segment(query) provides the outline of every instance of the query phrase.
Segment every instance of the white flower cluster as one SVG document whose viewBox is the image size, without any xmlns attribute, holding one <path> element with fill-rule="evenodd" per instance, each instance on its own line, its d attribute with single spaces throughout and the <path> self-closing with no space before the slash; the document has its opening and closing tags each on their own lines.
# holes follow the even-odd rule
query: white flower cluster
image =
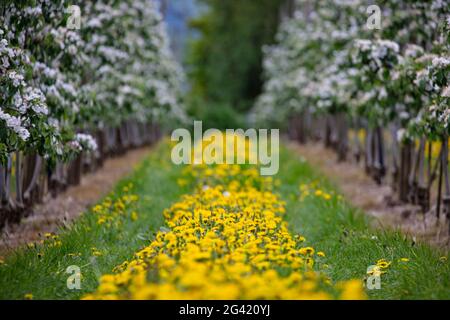
<svg viewBox="0 0 450 320">
<path fill-rule="evenodd" d="M 391 68 L 398 62 L 399 56 L 399 51 L 400 49 L 398 44 L 389 40 L 363 40 L 357 39 L 355 42 L 356 53 L 353 57 L 353 63 L 362 69 L 366 68 L 368 73 L 373 73 L 371 72 L 379 73 Z"/>
<path fill-rule="evenodd" d="M 86 149 L 90 151 L 96 151 L 98 147 L 96 142 L 94 138 L 90 135 L 86 134 L 78 133 L 76 136 L 74 141 L 78 143 L 80 145 L 84 147 L 84 149 Z"/>
<path fill-rule="evenodd" d="M 424 53 L 424 49 L 420 46 L 412 44 L 408 44 L 405 50 L 405 54 L 404 54 L 406 58 L 417 58 L 423 55 Z"/>
<path fill-rule="evenodd" d="M 433 68 L 436 68 L 443 69 L 449 66 L 450 64 L 450 58 L 446 57 L 437 57 L 432 60 L 432 64 Z"/>
<path fill-rule="evenodd" d="M 47 106 L 45 102 L 45 98 L 42 93 L 38 88 L 32 86 L 29 82 L 25 81 L 25 70 L 30 64 L 30 60 L 27 54 L 21 49 L 10 46 L 10 40 L 1 37 L 0 42 L 0 82 L 2 82 L 2 86 L 0 90 L 0 125 L 9 129 L 0 142 L 6 144 L 8 139 L 13 139 L 14 142 L 18 140 L 13 137 L 17 136 L 23 143 L 30 139 L 30 133 L 29 128 L 34 125 L 33 120 L 37 122 L 42 121 L 48 113 Z M 6 36 L 5 30 L 0 29 L 0 36 Z M 17 145 L 18 142 L 13 143 Z"/>
<path fill-rule="evenodd" d="M 367 1 L 321 0 L 298 0 L 296 13 L 293 18 L 283 21 L 276 36 L 277 44 L 265 48 L 264 68 L 266 80 L 263 93 L 258 99 L 253 110 L 252 119 L 257 122 L 284 121 L 294 112 L 325 113 L 345 112 L 352 117 L 363 117 L 366 122 L 372 125 L 385 125 L 393 121 L 402 124 L 402 140 L 425 132 L 417 128 L 427 123 L 427 134 L 442 134 L 441 128 L 448 128 L 449 111 L 450 20 L 448 3 L 442 0 L 426 2 L 418 0 L 382 2 L 382 29 L 369 31 L 365 26 L 367 22 Z M 426 106 L 436 103 L 436 112 L 430 112 Z"/>
<path fill-rule="evenodd" d="M 136 120 L 143 122 L 154 121 L 163 114 L 177 119 L 186 119 L 181 99 L 181 84 L 183 73 L 171 54 L 169 42 L 162 16 L 156 0 L 127 0 L 123 1 L 107 0 L 90 1 L 74 0 L 70 5 L 78 5 L 81 10 L 81 30 L 72 30 L 66 27 L 67 0 L 39 0 L 30 2 L 11 2 L 2 5 L 0 20 L 0 129 L 4 129 L 0 142 L 0 152 L 38 150 L 47 158 L 57 159 L 69 152 L 96 149 L 97 145 L 91 136 L 79 132 L 91 132 L 107 126 L 119 126 L 129 120 Z M 0 159 L 5 159 L 6 154 L 0 154 Z"/>
<path fill-rule="evenodd" d="M 26 128 L 22 127 L 20 118 L 18 117 L 12 116 L 8 114 L 3 112 L 4 111 L 0 109 L 0 120 L 2 120 L 5 122 L 6 126 L 13 130 L 20 138 L 21 139 L 25 141 L 29 138 L 30 134 Z"/>
</svg>

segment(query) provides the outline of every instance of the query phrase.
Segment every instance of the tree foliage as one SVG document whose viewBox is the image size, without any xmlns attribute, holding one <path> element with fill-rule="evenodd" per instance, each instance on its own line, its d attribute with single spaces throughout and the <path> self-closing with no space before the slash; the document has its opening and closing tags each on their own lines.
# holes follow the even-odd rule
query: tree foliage
<svg viewBox="0 0 450 320">
<path fill-rule="evenodd" d="M 418 1 L 401 2 L 388 0 L 380 2 L 382 24 L 380 30 L 370 30 L 366 27 L 367 17 L 366 10 L 372 1 L 361 0 L 349 1 L 319 1 L 297 0 L 298 9 L 294 18 L 282 24 L 277 37 L 278 44 L 267 48 L 264 64 L 267 80 L 264 87 L 264 94 L 260 96 L 253 112 L 254 121 L 282 122 L 294 112 L 308 111 L 320 115 L 344 112 L 354 118 L 363 118 L 370 127 L 379 127 L 395 122 L 400 126 L 399 136 L 425 136 L 433 138 L 449 134 L 450 112 L 448 107 L 450 62 L 449 53 L 449 9 L 447 1 L 437 0 L 428 2 Z"/>
<path fill-rule="evenodd" d="M 95 2 L 54 0 L 28 0 L 0 3 L 0 164 L 4 164 L 13 152 L 37 153 L 47 159 L 60 160 L 71 154 L 95 147 L 93 138 L 86 134 L 78 133 L 111 126 L 117 126 L 125 121 L 131 120 L 145 122 L 158 119 L 169 114 L 182 119 L 184 115 L 181 105 L 179 90 L 182 73 L 172 57 L 164 23 L 154 0 L 125 1 L 105 0 Z M 80 28 L 68 27 L 68 21 L 72 14 L 68 11 L 69 5 L 77 5 L 80 12 Z"/>
<path fill-rule="evenodd" d="M 253 1 L 231 0 L 199 0 L 200 4 L 207 6 L 208 10 L 201 16 L 191 21 L 191 27 L 200 32 L 200 37 L 192 42 L 188 59 L 191 65 L 190 76 L 192 83 L 192 92 L 194 96 L 198 96 L 208 101 L 215 101 L 220 105 L 227 104 L 240 111 L 248 110 L 254 98 L 259 95 L 262 85 L 262 46 L 272 42 L 279 21 L 279 7 L 283 0 L 265 0 Z"/>
</svg>

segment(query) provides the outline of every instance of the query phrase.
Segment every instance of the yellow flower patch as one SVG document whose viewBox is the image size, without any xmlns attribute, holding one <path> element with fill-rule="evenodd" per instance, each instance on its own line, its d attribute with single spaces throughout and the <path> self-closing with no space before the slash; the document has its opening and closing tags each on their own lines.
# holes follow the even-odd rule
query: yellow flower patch
<svg viewBox="0 0 450 320">
<path fill-rule="evenodd" d="M 116 226 L 121 224 L 122 219 L 128 218 L 134 221 L 138 220 L 139 214 L 134 211 L 130 211 L 140 198 L 138 196 L 130 193 L 133 186 L 131 183 L 121 189 L 126 194 L 114 200 L 110 197 L 106 197 L 103 202 L 97 205 L 92 208 L 92 212 L 96 215 L 97 223 L 99 225 L 105 225 L 105 227 L 110 227 L 114 225 Z"/>
<path fill-rule="evenodd" d="M 236 191 L 226 191 L 222 185 L 202 189 L 192 195 L 185 195 L 180 201 L 164 212 L 168 228 L 163 228 L 150 245 L 137 253 L 134 260 L 125 262 L 115 269 L 116 274 L 102 276 L 100 287 L 94 293 L 83 298 L 88 299 L 317 299 L 344 298 L 360 299 L 364 297 L 361 281 L 345 283 L 333 287 L 324 275 L 314 270 L 315 248 L 303 246 L 304 237 L 291 235 L 282 216 L 285 211 L 283 202 L 272 192 L 246 187 Z"/>
<path fill-rule="evenodd" d="M 273 191 L 273 187 L 280 182 L 270 177 L 261 177 L 256 167 L 233 165 L 193 165 L 186 168 L 182 179 L 177 180 L 180 187 L 192 183 L 198 185 L 197 191 L 184 196 L 163 213 L 166 221 L 166 227 L 162 227 L 150 244 L 135 254 L 134 258 L 114 268 L 113 274 L 103 275 L 96 291 L 83 299 L 299 299 L 364 299 L 365 295 L 361 280 L 354 280 L 333 284 L 320 269 L 326 269 L 327 265 L 315 260 L 324 260 L 325 253 L 305 244 L 305 238 L 300 235 L 291 235 L 284 220 L 285 204 Z M 102 204 L 95 212 L 106 221 L 111 214 L 111 208 L 121 211 L 120 204 Z M 304 186 L 300 191 L 329 200 L 332 196 L 322 190 L 319 195 L 318 190 L 310 186 Z"/>
</svg>

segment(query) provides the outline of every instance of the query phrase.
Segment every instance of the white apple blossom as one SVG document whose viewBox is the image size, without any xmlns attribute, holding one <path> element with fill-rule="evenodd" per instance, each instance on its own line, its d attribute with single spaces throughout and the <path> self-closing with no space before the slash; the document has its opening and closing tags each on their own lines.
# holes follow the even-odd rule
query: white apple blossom
<svg viewBox="0 0 450 320">
<path fill-rule="evenodd" d="M 67 2 L 63 0 L 39 0 L 31 2 L 11 2 L 3 6 L 0 18 L 0 101 L 1 110 L 0 125 L 7 127 L 6 136 L 1 139 L 1 152 L 30 151 L 39 150 L 46 159 L 52 160 L 64 158 L 67 148 L 71 151 L 96 150 L 95 140 L 84 132 L 93 132 L 106 126 L 117 127 L 130 120 L 142 122 L 159 121 L 155 117 L 167 116 L 179 119 L 186 119 L 181 97 L 181 84 L 183 72 L 173 58 L 163 19 L 156 0 L 135 0 L 117 1 L 109 0 L 89 1 L 75 0 L 70 4 L 79 6 L 82 12 L 80 30 L 70 30 L 65 24 L 67 19 L 66 10 Z M 9 154 L 1 153 L 0 157 L 3 161 Z M 25 143 L 17 143 L 16 135 Z M 49 138 L 53 143 L 47 144 Z"/>
</svg>

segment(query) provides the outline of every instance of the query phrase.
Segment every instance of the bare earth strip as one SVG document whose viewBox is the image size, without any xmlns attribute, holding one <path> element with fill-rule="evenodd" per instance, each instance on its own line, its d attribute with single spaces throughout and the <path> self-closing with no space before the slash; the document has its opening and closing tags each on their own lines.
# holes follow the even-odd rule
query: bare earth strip
<svg viewBox="0 0 450 320">
<path fill-rule="evenodd" d="M 345 197 L 356 207 L 361 209 L 369 215 L 375 218 L 374 223 L 375 227 L 400 230 L 405 234 L 409 235 L 414 239 L 420 241 L 425 241 L 435 246 L 448 248 L 449 244 L 448 229 L 447 224 L 443 216 L 438 223 L 433 211 L 424 216 L 416 207 L 409 205 L 402 205 L 396 202 L 391 187 L 387 185 L 379 186 L 369 177 L 365 173 L 362 164 L 358 164 L 354 161 L 350 161 L 338 163 L 334 152 L 323 147 L 322 143 L 309 143 L 304 145 L 300 145 L 295 143 L 289 143 L 289 147 L 295 150 L 313 166 L 316 167 L 336 185 L 342 192 Z"/>
<path fill-rule="evenodd" d="M 106 160 L 103 167 L 91 174 L 83 176 L 81 184 L 77 186 L 71 187 L 62 194 L 55 198 L 51 198 L 43 204 L 35 207 L 31 215 L 21 221 L 21 223 L 5 227 L 0 237 L 0 256 L 3 255 L 20 246 L 28 243 L 37 241 L 43 238 L 44 233 L 57 231 L 58 227 L 68 223 L 76 218 L 88 208 L 97 202 L 111 191 L 117 182 L 132 172 L 136 165 L 140 163 L 150 152 L 151 147 L 145 147 L 132 150 L 122 156 Z"/>
</svg>

